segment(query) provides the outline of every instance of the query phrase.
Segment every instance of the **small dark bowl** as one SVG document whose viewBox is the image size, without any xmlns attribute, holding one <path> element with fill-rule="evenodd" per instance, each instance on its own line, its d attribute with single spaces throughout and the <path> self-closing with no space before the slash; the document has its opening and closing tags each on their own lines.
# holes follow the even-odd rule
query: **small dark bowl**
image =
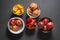
<svg viewBox="0 0 60 40">
<path fill-rule="evenodd" d="M 49 33 L 47 32 L 52 31 L 53 28 L 50 29 L 45 31 L 41 28 L 39 28 L 37 29 L 44 33 Z M 40 22 L 45 19 L 48 19 L 50 21 L 48 22 L 53 22 L 50 18 L 46 17 L 41 18 L 38 22 Z"/>
</svg>

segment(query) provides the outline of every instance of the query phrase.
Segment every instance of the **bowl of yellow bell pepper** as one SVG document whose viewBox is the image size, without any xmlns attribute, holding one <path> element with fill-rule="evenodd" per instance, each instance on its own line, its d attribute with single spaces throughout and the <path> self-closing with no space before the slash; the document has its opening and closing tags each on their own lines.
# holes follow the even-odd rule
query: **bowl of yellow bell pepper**
<svg viewBox="0 0 60 40">
<path fill-rule="evenodd" d="M 13 6 L 13 14 L 19 16 L 23 14 L 24 12 L 24 6 L 20 4 L 17 4 Z"/>
</svg>

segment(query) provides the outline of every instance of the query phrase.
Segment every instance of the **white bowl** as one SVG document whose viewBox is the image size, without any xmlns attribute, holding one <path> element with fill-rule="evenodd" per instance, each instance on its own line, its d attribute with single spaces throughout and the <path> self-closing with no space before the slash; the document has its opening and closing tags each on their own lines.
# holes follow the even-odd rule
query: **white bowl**
<svg viewBox="0 0 60 40">
<path fill-rule="evenodd" d="M 39 15 L 37 16 L 31 16 L 28 12 L 28 7 L 27 10 L 27 15 L 32 18 L 36 18 L 40 15 L 41 11 L 39 8 Z"/>
<path fill-rule="evenodd" d="M 21 18 L 17 17 L 15 17 L 11 18 L 8 22 L 8 29 L 11 33 L 15 34 L 19 34 L 20 33 L 24 30 L 25 26 L 24 22 Z M 10 26 L 9 23 L 11 19 L 19 19 L 23 22 L 23 26 L 20 30 L 16 31 L 16 32 L 11 29 L 10 30 Z"/>
</svg>

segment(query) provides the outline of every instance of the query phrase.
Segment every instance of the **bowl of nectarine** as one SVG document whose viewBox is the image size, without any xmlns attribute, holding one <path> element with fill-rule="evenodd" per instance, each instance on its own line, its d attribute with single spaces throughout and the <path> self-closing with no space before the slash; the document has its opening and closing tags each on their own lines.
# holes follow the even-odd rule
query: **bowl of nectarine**
<svg viewBox="0 0 60 40">
<path fill-rule="evenodd" d="M 8 29 L 11 33 L 15 34 L 19 34 L 20 33 L 24 30 L 25 26 L 24 22 L 21 18 L 17 17 L 15 17 L 11 18 L 8 22 Z"/>
<path fill-rule="evenodd" d="M 53 29 L 54 25 L 53 21 L 49 18 L 47 17 L 45 17 L 41 19 L 38 23 L 38 27 L 40 30 L 41 31 L 45 33 L 47 33 Z"/>
</svg>

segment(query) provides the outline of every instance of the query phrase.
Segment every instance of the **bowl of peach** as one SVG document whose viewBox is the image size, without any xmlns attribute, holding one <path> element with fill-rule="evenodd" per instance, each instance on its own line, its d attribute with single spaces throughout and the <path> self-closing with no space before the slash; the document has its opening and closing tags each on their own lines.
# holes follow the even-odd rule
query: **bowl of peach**
<svg viewBox="0 0 60 40">
<path fill-rule="evenodd" d="M 31 3 L 29 7 L 27 9 L 27 15 L 32 18 L 36 18 L 40 15 L 41 11 L 40 8 L 39 8 L 37 3 Z"/>
</svg>

